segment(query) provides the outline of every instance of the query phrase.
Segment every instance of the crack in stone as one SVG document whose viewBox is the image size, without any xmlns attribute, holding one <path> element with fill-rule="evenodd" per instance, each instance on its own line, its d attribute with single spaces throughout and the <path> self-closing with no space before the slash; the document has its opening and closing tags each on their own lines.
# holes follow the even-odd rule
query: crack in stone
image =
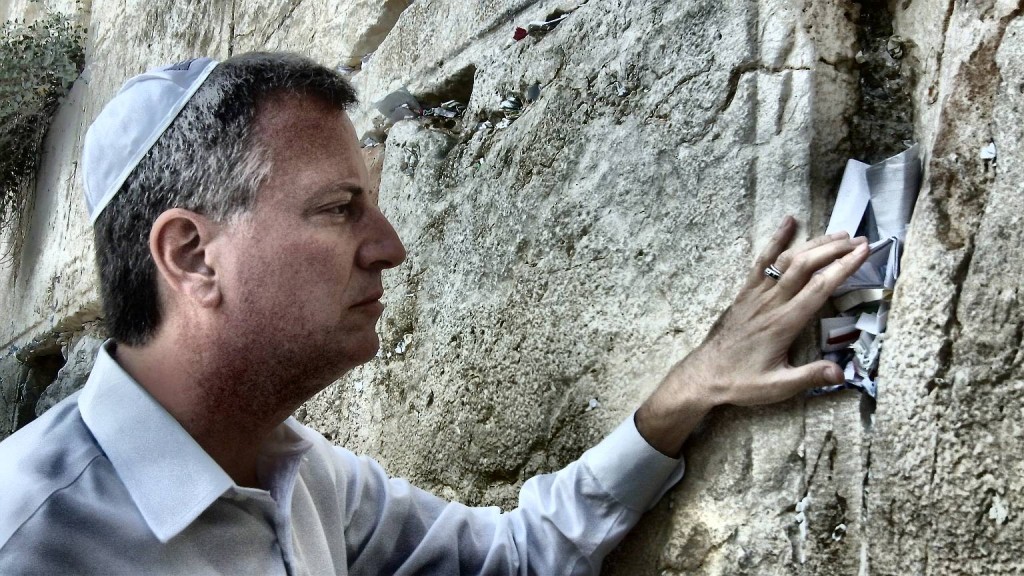
<svg viewBox="0 0 1024 576">
<path fill-rule="evenodd" d="M 948 32 L 949 28 L 955 8 L 955 4 L 956 0 L 948 0 L 942 23 L 942 37 L 944 40 L 939 47 L 936 56 L 936 71 L 941 72 L 942 68 L 943 59 L 946 47 L 946 43 L 949 39 Z"/>
<path fill-rule="evenodd" d="M 758 62 L 740 63 L 732 69 L 727 84 L 727 94 L 723 101 L 710 116 L 712 120 L 693 138 L 686 141 L 691 142 L 698 142 L 703 140 L 717 125 L 718 120 L 731 106 L 738 91 L 738 86 L 743 76 L 751 73 L 772 74 L 789 73 L 795 71 L 814 71 L 809 67 L 783 66 L 771 67 Z"/>
<path fill-rule="evenodd" d="M 263 43 L 264 45 L 268 43 L 270 39 L 274 37 L 291 17 L 296 10 L 305 0 L 293 0 L 289 9 L 273 31 L 265 37 Z"/>
<path fill-rule="evenodd" d="M 236 6 L 237 0 L 232 0 L 231 5 L 230 21 L 229 28 L 228 48 L 227 50 L 229 58 L 234 54 L 235 37 L 236 15 Z"/>
</svg>

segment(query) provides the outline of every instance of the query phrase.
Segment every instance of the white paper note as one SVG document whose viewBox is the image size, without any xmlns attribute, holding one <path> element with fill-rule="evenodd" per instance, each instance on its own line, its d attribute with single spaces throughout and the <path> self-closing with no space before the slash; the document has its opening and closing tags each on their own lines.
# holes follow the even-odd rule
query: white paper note
<svg viewBox="0 0 1024 576">
<path fill-rule="evenodd" d="M 921 168 L 917 144 L 903 152 L 867 168 L 865 175 L 870 193 L 870 204 L 877 228 L 878 238 L 894 237 L 904 240 L 920 184 Z"/>
<path fill-rule="evenodd" d="M 849 160 L 845 169 L 836 202 L 825 234 L 831 234 L 837 232 L 846 231 L 851 237 L 855 236 L 866 211 L 871 197 L 866 176 L 867 164 L 854 160 Z"/>
</svg>

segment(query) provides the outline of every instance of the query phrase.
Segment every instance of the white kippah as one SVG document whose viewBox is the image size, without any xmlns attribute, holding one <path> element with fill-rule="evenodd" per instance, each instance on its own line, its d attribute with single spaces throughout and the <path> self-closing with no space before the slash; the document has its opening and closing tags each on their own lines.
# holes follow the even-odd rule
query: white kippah
<svg viewBox="0 0 1024 576">
<path fill-rule="evenodd" d="M 82 154 L 85 195 L 91 223 L 95 222 L 101 212 L 109 203 L 135 167 L 175 118 L 219 62 L 208 58 L 199 58 L 154 69 L 129 79 L 109 103 L 101 111 L 86 133 Z"/>
</svg>

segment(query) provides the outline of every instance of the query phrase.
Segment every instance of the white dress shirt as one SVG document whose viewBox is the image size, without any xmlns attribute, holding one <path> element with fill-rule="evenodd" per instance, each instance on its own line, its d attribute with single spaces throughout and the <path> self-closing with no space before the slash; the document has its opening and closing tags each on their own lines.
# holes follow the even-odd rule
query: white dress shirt
<svg viewBox="0 0 1024 576">
<path fill-rule="evenodd" d="M 257 476 L 266 490 L 238 487 L 190 435 L 110 357 L 110 340 L 101 348 L 87 386 L 0 444 L 0 574 L 526 574 L 596 574 L 603 559 L 646 510 L 683 476 L 683 463 L 658 453 L 643 440 L 630 417 L 599 444 L 560 472 L 534 477 L 523 484 L 517 509 L 504 514 L 497 507 L 477 508 L 446 502 L 399 479 L 390 479 L 376 461 L 332 445 L 323 436 L 290 418 L 279 426 L 262 449 Z"/>
</svg>

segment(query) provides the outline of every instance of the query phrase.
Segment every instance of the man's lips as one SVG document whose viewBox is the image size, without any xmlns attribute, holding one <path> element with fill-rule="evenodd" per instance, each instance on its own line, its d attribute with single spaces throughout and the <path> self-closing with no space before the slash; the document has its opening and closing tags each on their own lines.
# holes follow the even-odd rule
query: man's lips
<svg viewBox="0 0 1024 576">
<path fill-rule="evenodd" d="M 353 307 L 365 306 L 370 304 L 379 303 L 380 298 L 383 296 L 384 292 L 381 290 L 373 293 L 366 298 L 360 301 L 353 305 Z"/>
</svg>

